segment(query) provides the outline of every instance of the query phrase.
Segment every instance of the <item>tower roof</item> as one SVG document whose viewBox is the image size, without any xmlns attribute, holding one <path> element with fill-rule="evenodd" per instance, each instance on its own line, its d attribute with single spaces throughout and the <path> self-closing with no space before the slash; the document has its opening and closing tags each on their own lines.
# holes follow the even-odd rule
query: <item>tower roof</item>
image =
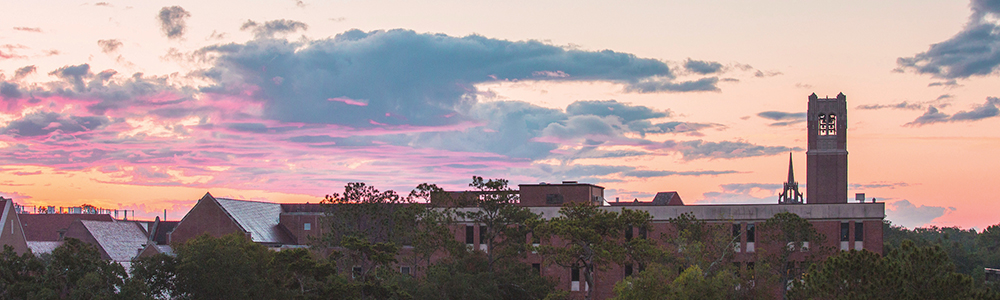
<svg viewBox="0 0 1000 300">
<path fill-rule="evenodd" d="M 790 183 L 795 182 L 794 178 L 793 167 L 792 157 L 792 153 L 790 151 L 789 155 L 789 159 L 788 176 L 787 182 Z"/>
</svg>

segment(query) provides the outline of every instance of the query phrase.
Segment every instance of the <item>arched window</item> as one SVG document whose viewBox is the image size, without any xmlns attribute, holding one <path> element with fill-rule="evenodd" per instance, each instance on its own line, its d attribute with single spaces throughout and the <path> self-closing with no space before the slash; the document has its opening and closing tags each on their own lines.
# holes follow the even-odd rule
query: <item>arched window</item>
<svg viewBox="0 0 1000 300">
<path fill-rule="evenodd" d="M 819 135 L 836 135 L 837 127 L 837 119 L 835 114 L 823 115 L 825 114 L 820 114 L 818 118 L 819 124 Z"/>
</svg>

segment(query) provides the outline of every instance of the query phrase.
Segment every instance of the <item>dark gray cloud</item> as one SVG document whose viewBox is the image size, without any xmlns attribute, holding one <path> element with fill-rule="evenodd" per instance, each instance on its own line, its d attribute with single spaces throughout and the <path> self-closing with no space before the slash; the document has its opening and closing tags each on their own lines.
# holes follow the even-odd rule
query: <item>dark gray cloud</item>
<svg viewBox="0 0 1000 300">
<path fill-rule="evenodd" d="M 21 98 L 23 94 L 21 92 L 18 84 L 5 81 L 0 81 L 0 96 L 4 99 L 17 99 Z"/>
<path fill-rule="evenodd" d="M 187 111 L 183 116 L 202 113 L 202 107 L 181 107 L 177 106 L 169 107 L 163 107 L 190 101 L 190 96 L 195 92 L 193 88 L 175 85 L 168 82 L 169 76 L 160 77 L 152 76 L 145 76 L 141 73 L 136 73 L 129 77 L 117 76 L 117 72 L 113 70 L 105 70 L 95 74 L 87 64 L 65 66 L 48 73 L 61 80 L 47 83 L 29 88 L 21 87 L 21 93 L 33 96 L 33 99 L 57 96 L 88 100 L 83 104 L 91 114 L 102 115 L 109 110 L 115 110 L 131 108 L 142 110 L 142 114 L 161 112 L 160 109 L 167 109 L 176 112 Z M 173 94 L 174 99 L 159 99 Z M 7 85 L 16 84 L 7 81 Z"/>
<path fill-rule="evenodd" d="M 107 125 L 110 121 L 107 117 L 99 116 L 82 117 L 76 116 L 68 116 L 53 112 L 36 112 L 10 122 L 7 126 L 0 129 L 3 134 L 7 134 L 19 136 L 26 136 L 30 137 L 47 135 L 56 131 L 60 131 L 67 134 L 95 130 Z"/>
<path fill-rule="evenodd" d="M 718 77 L 711 77 L 709 78 L 704 78 L 692 81 L 676 82 L 667 79 L 659 78 L 642 79 L 627 86 L 625 90 L 629 92 L 647 93 L 662 92 L 687 92 L 710 91 L 717 91 L 721 90 L 717 87 Z"/>
<path fill-rule="evenodd" d="M 944 94 L 937 97 L 936 99 L 928 101 L 920 101 L 916 102 L 906 101 L 888 104 L 876 104 L 860 105 L 856 107 L 857 109 L 868 110 L 891 109 L 916 110 L 923 110 L 930 106 L 933 106 L 937 108 L 943 108 L 950 105 L 950 101 L 953 97 L 953 95 L 948 94 Z"/>
<path fill-rule="evenodd" d="M 944 215 L 947 212 L 955 209 L 936 206 L 925 206 L 923 205 L 917 206 L 905 199 L 892 202 L 887 204 L 886 215 L 886 219 L 890 221 L 894 224 L 903 226 L 911 229 L 923 226 L 931 222 L 935 219 Z"/>
<path fill-rule="evenodd" d="M 950 119 L 950 121 L 974 121 L 997 116 L 1000 112 L 997 106 L 1000 105 L 1000 98 L 994 97 L 988 97 L 987 102 L 974 108 L 972 111 L 961 111 L 954 114 Z"/>
<path fill-rule="evenodd" d="M 803 122 L 806 120 L 806 113 L 795 113 L 775 111 L 765 111 L 757 114 L 759 117 L 775 121 L 780 121 L 769 124 L 769 126 L 787 126 Z"/>
<path fill-rule="evenodd" d="M 784 74 L 783 73 L 779 71 L 767 71 L 757 70 L 754 74 L 755 77 L 762 77 L 760 78 L 767 77 L 771 77 L 776 76 Z"/>
<path fill-rule="evenodd" d="M 157 19 L 159 20 L 162 32 L 170 39 L 182 38 L 186 30 L 186 19 L 190 17 L 190 13 L 179 6 L 172 6 L 170 7 L 164 7 L 158 12 Z"/>
<path fill-rule="evenodd" d="M 961 122 L 976 121 L 1000 115 L 1000 109 L 997 108 L 1000 103 L 1000 98 L 994 97 L 988 97 L 984 104 L 975 106 L 973 110 L 967 111 L 960 111 L 952 115 L 941 112 L 933 106 L 929 106 L 926 112 L 911 122 L 904 124 L 904 126 L 912 126 L 917 127 L 934 123 L 951 122 Z"/>
<path fill-rule="evenodd" d="M 943 122 L 949 121 L 950 115 L 943 113 L 939 112 L 937 108 L 930 106 L 925 113 L 914 120 L 914 121 L 904 124 L 904 126 L 920 126 L 928 124 Z"/>
<path fill-rule="evenodd" d="M 929 84 L 928 83 L 928 87 L 941 86 L 948 87 L 950 87 L 948 88 L 961 86 L 954 78 L 950 80 L 938 82 L 933 82 Z"/>
<path fill-rule="evenodd" d="M 98 2 L 94 4 L 95 6 L 112 7 L 114 6 L 110 3 L 106 2 Z"/>
<path fill-rule="evenodd" d="M 921 103 L 912 103 L 905 101 L 897 103 L 891 104 L 878 104 L 860 105 L 856 107 L 857 109 L 868 110 L 874 110 L 890 108 L 893 109 L 918 110 L 925 109 L 926 105 Z"/>
<path fill-rule="evenodd" d="M 622 175 L 628 177 L 646 178 L 670 176 L 711 176 L 728 174 L 741 173 L 733 170 L 717 171 L 676 171 L 654 170 L 635 170 L 631 171 L 623 172 Z"/>
<path fill-rule="evenodd" d="M 664 111 L 660 111 L 644 106 L 636 106 L 626 103 L 618 102 L 615 100 L 593 100 L 591 101 L 577 101 L 567 106 L 566 112 L 571 115 L 592 115 L 604 117 L 605 116 L 617 116 L 625 123 L 641 120 L 670 117 L 673 114 L 668 110 Z"/>
<path fill-rule="evenodd" d="M 49 73 L 49 74 L 57 77 L 73 85 L 75 91 L 80 92 L 85 90 L 86 86 L 83 80 L 93 75 L 90 72 L 90 68 L 89 64 L 80 64 L 82 65 L 69 66 L 65 66 Z"/>
<path fill-rule="evenodd" d="M 700 130 L 713 128 L 719 130 L 723 130 L 727 128 L 725 125 L 716 123 L 700 123 L 673 121 L 655 124 L 647 120 L 638 120 L 625 124 L 630 130 L 639 133 L 643 138 L 647 134 L 656 134 L 671 133 L 680 134 L 682 133 L 691 136 L 701 136 L 705 135 Z"/>
<path fill-rule="evenodd" d="M 667 140 L 660 146 L 681 153 L 684 160 L 706 159 L 731 159 L 760 156 L 767 156 L 785 153 L 792 151 L 802 151 L 803 149 L 799 147 L 792 148 L 781 146 L 763 146 L 740 141 L 734 141 L 708 142 L 701 140 L 696 140 L 679 142 L 671 140 Z"/>
<path fill-rule="evenodd" d="M 704 75 L 715 73 L 722 71 L 723 67 L 722 63 L 707 61 L 693 60 L 689 58 L 684 62 L 684 68 L 691 72 Z"/>
<path fill-rule="evenodd" d="M 477 101 L 475 84 L 501 80 L 592 81 L 607 81 L 625 84 L 627 90 L 646 92 L 666 90 L 716 90 L 714 77 L 692 83 L 673 83 L 674 73 L 660 60 L 639 58 L 631 54 L 610 51 L 587 51 L 568 49 L 535 41 L 512 42 L 474 35 L 460 38 L 437 34 L 421 34 L 408 30 L 372 31 L 349 30 L 330 39 L 299 42 L 271 39 L 257 39 L 244 44 L 228 44 L 202 48 L 198 54 L 216 54 L 215 67 L 202 73 L 219 83 L 205 88 L 205 92 L 243 94 L 243 87 L 252 86 L 259 88 L 252 96 L 266 105 L 265 117 L 282 121 L 336 124 L 357 127 L 371 127 L 398 125 L 434 126 L 466 121 L 468 112 Z M 642 87 L 651 83 L 655 85 L 672 85 L 676 88 Z M 537 74 L 565 74 L 558 76 L 541 76 Z"/>
<path fill-rule="evenodd" d="M 42 32 L 41 28 L 37 27 L 13 27 L 13 29 L 19 31 L 32 32 L 41 33 Z"/>
<path fill-rule="evenodd" d="M 34 65 L 30 65 L 23 67 L 19 68 L 15 71 L 15 75 L 14 79 L 19 80 L 37 71 L 37 67 Z"/>
<path fill-rule="evenodd" d="M 105 40 L 98 40 L 97 43 L 101 48 L 103 53 L 111 53 L 116 51 L 123 46 L 122 42 L 116 39 L 109 39 Z"/>
<path fill-rule="evenodd" d="M 967 78 L 973 76 L 984 76 L 996 74 L 1000 65 L 1000 25 L 994 21 L 1000 16 L 1000 4 L 995 0 L 972 0 L 970 5 L 972 9 L 972 14 L 968 22 L 962 30 L 954 36 L 945 41 L 931 45 L 927 51 L 916 54 L 911 57 L 903 57 L 896 59 L 900 70 L 911 70 L 921 74 L 930 74 L 937 78 L 956 79 Z"/>
<path fill-rule="evenodd" d="M 281 19 L 279 20 L 274 20 L 265 22 L 261 24 L 251 20 L 247 20 L 240 28 L 242 30 L 249 30 L 254 33 L 255 38 L 270 38 L 277 34 L 293 33 L 300 30 L 304 31 L 308 29 L 308 25 L 298 21 Z"/>
<path fill-rule="evenodd" d="M 867 189 L 876 189 L 883 188 L 894 189 L 897 187 L 906 187 L 911 185 L 903 182 L 871 182 L 873 183 L 861 184 L 855 183 L 849 185 L 850 189 L 854 190 Z"/>
<path fill-rule="evenodd" d="M 749 193 L 756 189 L 763 190 L 772 190 L 770 191 L 778 190 L 783 188 L 783 184 L 773 183 L 733 183 L 729 184 L 724 184 L 720 186 L 724 192 L 735 193 Z"/>
</svg>

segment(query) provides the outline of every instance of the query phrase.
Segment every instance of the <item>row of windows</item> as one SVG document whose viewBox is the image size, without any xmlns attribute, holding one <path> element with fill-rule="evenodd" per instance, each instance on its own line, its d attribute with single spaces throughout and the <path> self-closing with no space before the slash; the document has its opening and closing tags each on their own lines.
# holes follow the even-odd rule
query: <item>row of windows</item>
<svg viewBox="0 0 1000 300">
<path fill-rule="evenodd" d="M 854 241 L 863 241 L 864 237 L 864 223 L 860 222 L 855 222 Z M 849 241 L 849 232 L 850 224 L 847 222 L 842 222 L 841 224 L 840 241 L 845 242 Z"/>
</svg>

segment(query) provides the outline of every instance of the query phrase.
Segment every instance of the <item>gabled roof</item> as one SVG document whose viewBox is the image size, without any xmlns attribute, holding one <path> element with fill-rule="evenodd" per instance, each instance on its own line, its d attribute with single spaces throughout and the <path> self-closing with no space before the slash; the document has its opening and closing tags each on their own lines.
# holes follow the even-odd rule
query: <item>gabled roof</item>
<svg viewBox="0 0 1000 300">
<path fill-rule="evenodd" d="M 290 240 L 286 234 L 279 227 L 282 210 L 281 204 L 275 203 L 250 201 L 220 198 L 214 198 L 232 219 L 245 231 L 251 234 L 251 241 L 261 243 L 275 243 L 277 244 L 286 243 Z"/>
<path fill-rule="evenodd" d="M 654 205 L 684 205 L 678 193 L 674 191 L 669 192 L 658 192 L 652 201 Z"/>
<path fill-rule="evenodd" d="M 113 221 L 113 218 L 107 214 L 18 214 L 27 241 L 60 241 L 61 237 L 58 231 L 67 229 L 72 222 L 76 220 Z"/>
<path fill-rule="evenodd" d="M 129 222 L 110 222 L 100 221 L 80 220 L 82 224 L 93 237 L 108 256 L 113 260 L 117 262 L 128 262 L 137 255 L 139 250 L 142 249 L 147 242 L 147 237 L 145 231 L 137 224 Z"/>
<path fill-rule="evenodd" d="M 150 238 L 158 245 L 163 245 L 167 244 L 167 233 L 173 230 L 177 225 L 180 221 L 160 221 L 156 223 L 156 227 L 152 229 L 150 234 L 154 235 Z"/>
<path fill-rule="evenodd" d="M 27 244 L 32 253 L 36 255 L 40 255 L 46 253 L 51 253 L 54 249 L 63 244 L 63 241 L 28 241 Z"/>
</svg>

